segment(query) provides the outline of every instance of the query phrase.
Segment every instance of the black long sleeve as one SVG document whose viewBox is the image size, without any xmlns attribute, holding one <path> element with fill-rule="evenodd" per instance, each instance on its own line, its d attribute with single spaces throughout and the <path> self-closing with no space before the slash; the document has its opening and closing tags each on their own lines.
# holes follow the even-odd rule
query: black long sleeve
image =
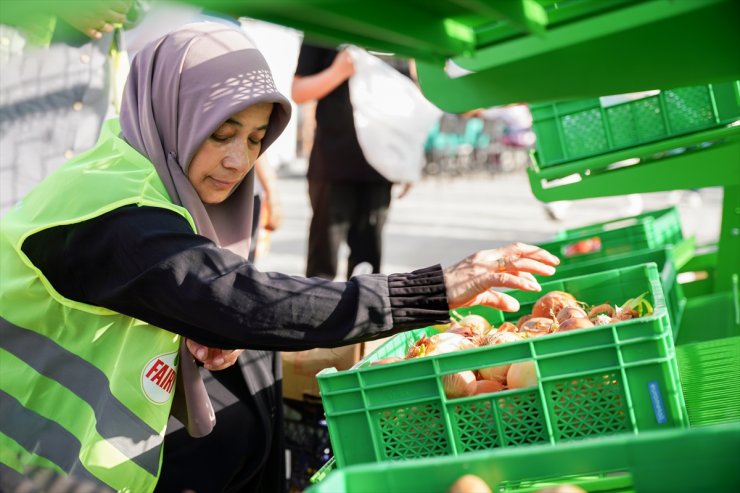
<svg viewBox="0 0 740 493">
<path fill-rule="evenodd" d="M 205 237 L 193 233 L 187 222 L 176 213 L 161 208 L 129 206 L 82 223 L 55 227 L 34 234 L 24 242 L 23 251 L 48 279 L 57 291 L 69 299 L 108 308 L 193 339 L 210 347 L 263 349 L 288 351 L 319 347 L 330 347 L 383 337 L 402 331 L 448 320 L 448 306 L 441 267 L 435 266 L 405 274 L 356 276 L 346 283 L 261 272 L 241 257 L 217 246 Z"/>
</svg>

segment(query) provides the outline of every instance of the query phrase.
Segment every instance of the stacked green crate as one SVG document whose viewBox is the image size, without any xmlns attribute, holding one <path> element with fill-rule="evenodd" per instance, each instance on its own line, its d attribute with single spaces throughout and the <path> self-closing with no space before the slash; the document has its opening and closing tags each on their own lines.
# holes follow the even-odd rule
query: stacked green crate
<svg viewBox="0 0 740 493">
<path fill-rule="evenodd" d="M 678 209 L 672 207 L 625 218 L 617 219 L 561 231 L 555 240 L 538 245 L 559 257 L 561 261 L 554 276 L 538 279 L 544 282 L 651 262 L 657 263 L 675 338 L 680 323 L 681 317 L 686 301 L 681 285 L 677 283 L 677 272 L 693 256 L 694 248 L 693 239 L 683 239 Z"/>
<path fill-rule="evenodd" d="M 613 255 L 655 248 L 677 244 L 684 240 L 678 211 L 675 206 L 636 215 L 569 229 L 559 232 L 553 241 L 538 244 L 561 259 L 560 268 L 596 258 L 606 258 Z"/>
<path fill-rule="evenodd" d="M 724 125 L 740 119 L 740 101 L 737 97 L 740 85 L 740 81 L 735 81 L 665 90 L 653 95 L 609 106 L 605 105 L 600 98 L 530 105 L 536 137 L 536 160 L 539 167 L 544 168 L 668 138 Z"/>
</svg>

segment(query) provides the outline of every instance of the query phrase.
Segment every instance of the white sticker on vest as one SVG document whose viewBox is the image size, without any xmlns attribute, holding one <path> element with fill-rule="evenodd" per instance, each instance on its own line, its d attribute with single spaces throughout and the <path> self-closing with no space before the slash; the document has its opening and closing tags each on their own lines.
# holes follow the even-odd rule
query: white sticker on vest
<svg viewBox="0 0 740 493">
<path fill-rule="evenodd" d="M 162 404 L 168 401 L 173 391 L 177 373 L 175 365 L 176 352 L 159 355 L 150 360 L 142 371 L 141 378 L 142 388 L 148 399 L 157 404 Z"/>
</svg>

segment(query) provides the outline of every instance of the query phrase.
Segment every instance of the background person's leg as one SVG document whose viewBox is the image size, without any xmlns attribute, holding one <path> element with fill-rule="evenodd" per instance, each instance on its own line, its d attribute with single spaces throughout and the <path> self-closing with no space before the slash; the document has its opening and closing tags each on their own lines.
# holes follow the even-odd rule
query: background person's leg
<svg viewBox="0 0 740 493">
<path fill-rule="evenodd" d="M 368 262 L 372 267 L 372 272 L 377 273 L 381 271 L 382 251 L 382 237 L 383 229 L 387 219 L 391 198 L 392 183 L 382 184 L 370 183 L 366 184 L 358 184 L 355 189 L 355 211 L 348 235 L 347 240 L 350 250 L 347 273 L 353 272 L 356 266 L 363 262 Z"/>
</svg>

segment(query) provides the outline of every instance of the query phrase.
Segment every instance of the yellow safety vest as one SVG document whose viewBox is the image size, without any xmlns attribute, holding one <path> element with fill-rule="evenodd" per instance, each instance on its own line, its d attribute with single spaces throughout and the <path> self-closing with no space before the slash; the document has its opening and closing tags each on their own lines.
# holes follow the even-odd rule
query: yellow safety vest
<svg viewBox="0 0 740 493">
<path fill-rule="evenodd" d="M 125 205 L 164 207 L 180 214 L 197 230 L 187 210 L 173 204 L 151 163 L 118 137 L 118 120 L 108 121 L 95 148 L 62 165 L 10 211 L 0 223 L 0 466 L 22 473 L 38 467 L 124 492 L 148 492 L 154 490 L 161 465 L 162 445 L 173 396 L 178 362 L 179 335 L 116 312 L 68 299 L 61 295 L 21 251 L 24 240 L 37 232 L 55 226 L 83 222 Z"/>
</svg>

